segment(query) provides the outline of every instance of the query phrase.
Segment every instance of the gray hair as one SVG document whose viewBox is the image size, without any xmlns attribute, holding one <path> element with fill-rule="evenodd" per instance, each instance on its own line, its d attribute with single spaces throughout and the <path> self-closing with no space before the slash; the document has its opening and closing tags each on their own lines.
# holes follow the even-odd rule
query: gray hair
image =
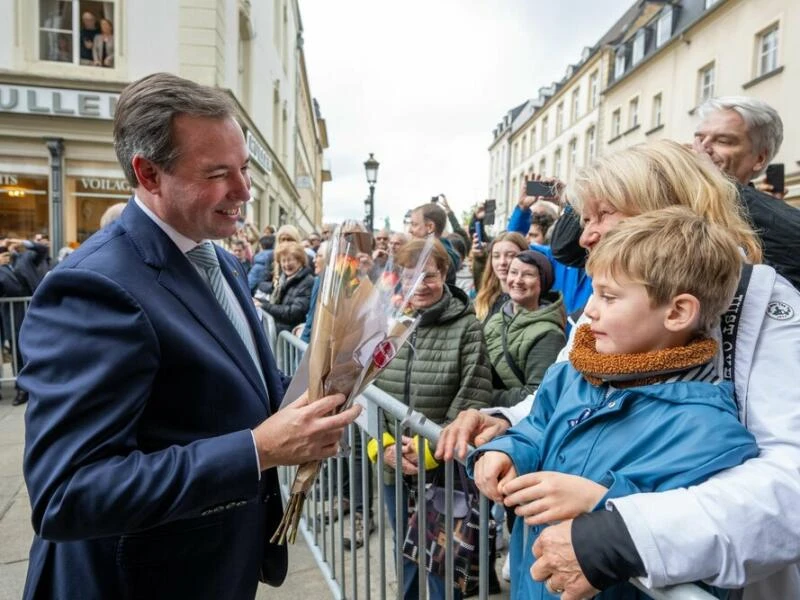
<svg viewBox="0 0 800 600">
<path fill-rule="evenodd" d="M 131 162 L 135 155 L 140 155 L 170 173 L 182 150 L 177 147 L 172 132 L 173 119 L 179 115 L 225 119 L 235 116 L 235 110 L 232 102 L 225 92 L 167 73 L 155 73 L 132 83 L 123 90 L 116 106 L 114 121 L 114 148 L 128 183 L 135 189 L 139 184 Z"/>
<path fill-rule="evenodd" d="M 764 169 L 780 149 L 783 139 L 783 123 L 777 111 L 766 103 L 755 98 L 743 96 L 727 96 L 710 99 L 700 106 L 698 110 L 701 119 L 705 119 L 713 112 L 725 110 L 732 110 L 741 116 L 746 125 L 749 138 L 756 152 L 766 151 L 767 157 L 764 163 Z"/>
<path fill-rule="evenodd" d="M 108 207 L 101 217 L 100 222 L 100 227 L 101 229 L 119 219 L 123 211 L 127 205 L 127 202 L 119 202 Z"/>
</svg>

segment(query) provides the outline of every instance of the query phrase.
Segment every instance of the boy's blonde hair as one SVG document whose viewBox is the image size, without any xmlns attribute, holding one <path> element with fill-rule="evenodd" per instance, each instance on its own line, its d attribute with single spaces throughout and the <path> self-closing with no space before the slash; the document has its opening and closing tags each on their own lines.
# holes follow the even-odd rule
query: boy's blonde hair
<svg viewBox="0 0 800 600">
<path fill-rule="evenodd" d="M 640 144 L 598 158 L 594 163 L 580 170 L 573 181 L 570 200 L 580 214 L 583 202 L 589 199 L 605 200 L 623 214 L 631 216 L 676 205 L 689 207 L 696 214 L 727 229 L 744 251 L 749 262 L 758 263 L 762 258 L 760 243 L 744 214 L 737 187 L 706 156 L 699 156 L 691 150 L 673 141 L 660 140 Z"/>
<path fill-rule="evenodd" d="M 718 322 L 720 317 L 728 308 L 738 283 L 744 258 L 735 238 L 725 228 L 709 222 L 685 207 L 673 206 L 626 219 L 608 233 L 592 251 L 586 265 L 588 274 L 608 273 L 613 279 L 621 275 L 636 283 L 644 285 L 654 307 L 666 304 L 679 294 L 687 293 L 697 298 L 700 304 L 699 331 L 707 335 Z"/>
</svg>

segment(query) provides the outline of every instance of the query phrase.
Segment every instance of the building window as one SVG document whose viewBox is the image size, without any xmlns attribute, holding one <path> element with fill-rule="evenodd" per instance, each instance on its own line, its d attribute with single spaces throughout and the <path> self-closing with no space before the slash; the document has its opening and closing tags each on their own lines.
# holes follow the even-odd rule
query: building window
<svg viewBox="0 0 800 600">
<path fill-rule="evenodd" d="M 645 29 L 640 29 L 637 33 L 635 37 L 633 42 L 632 53 L 632 64 L 634 65 L 638 64 L 644 56 L 645 46 Z"/>
<path fill-rule="evenodd" d="M 596 154 L 596 128 L 593 126 L 587 130 L 586 137 L 586 163 L 591 162 L 594 158 Z"/>
<path fill-rule="evenodd" d="M 615 80 L 619 78 L 624 74 L 626 65 L 626 50 L 625 45 L 617 49 L 615 59 L 615 65 L 614 74 Z"/>
<path fill-rule="evenodd" d="M 563 131 L 564 111 L 564 105 L 563 101 L 557 105 L 556 112 L 556 137 Z"/>
<path fill-rule="evenodd" d="M 559 147 L 554 153 L 553 171 L 552 175 L 557 178 L 561 178 L 561 150 Z"/>
<path fill-rule="evenodd" d="M 672 28 L 673 10 L 671 6 L 667 6 L 662 11 L 657 22 L 656 43 L 656 47 L 661 47 L 672 36 Z"/>
<path fill-rule="evenodd" d="M 529 155 L 533 154 L 535 151 L 535 144 L 536 136 L 537 132 L 535 127 L 534 126 L 531 130 L 529 142 L 530 144 Z"/>
<path fill-rule="evenodd" d="M 74 205 L 75 215 L 75 230 L 66 231 L 67 238 L 82 243 L 100 228 L 100 220 L 105 211 L 113 204 L 126 201 L 133 193 L 126 179 L 101 177 L 67 177 L 65 187 L 66 195 Z"/>
<path fill-rule="evenodd" d="M 698 105 L 713 97 L 714 97 L 715 65 L 713 62 L 699 70 L 698 75 Z"/>
<path fill-rule="evenodd" d="M 770 72 L 778 67 L 778 53 L 779 31 L 778 24 L 761 33 L 758 38 L 758 75 L 762 75 Z"/>
<path fill-rule="evenodd" d="M 548 141 L 548 117 L 544 117 L 542 121 L 541 142 L 542 148 Z"/>
<path fill-rule="evenodd" d="M 653 97 L 652 114 L 652 128 L 659 127 L 662 123 L 662 95 L 658 94 Z"/>
<path fill-rule="evenodd" d="M 119 26 L 114 21 L 115 2 L 109 1 L 70 0 L 39 0 L 39 60 L 67 63 L 104 68 L 115 68 L 115 30 Z"/>
<path fill-rule="evenodd" d="M 539 175 L 544 176 L 546 175 L 546 158 L 542 158 L 539 163 Z"/>
<path fill-rule="evenodd" d="M 519 143 L 515 142 L 512 149 L 512 165 L 516 166 L 519 162 Z"/>
<path fill-rule="evenodd" d="M 579 116 L 579 109 L 580 107 L 579 102 L 580 88 L 576 88 L 572 93 L 571 114 L 571 123 L 575 123 Z"/>
<path fill-rule="evenodd" d="M 281 142 L 281 160 L 285 168 L 288 168 L 288 145 L 289 137 L 288 122 L 289 124 L 287 106 L 285 102 L 282 113 Z"/>
<path fill-rule="evenodd" d="M 599 92 L 599 72 L 596 70 L 590 74 L 589 79 L 589 89 L 588 108 L 591 112 L 597 105 Z"/>
<path fill-rule="evenodd" d="M 633 99 L 629 103 L 629 128 L 632 129 L 639 125 L 639 106 L 638 97 Z"/>
<path fill-rule="evenodd" d="M 568 148 L 568 175 L 576 167 L 577 161 L 577 139 L 573 138 L 569 143 Z"/>
<path fill-rule="evenodd" d="M 621 109 L 617 108 L 612 114 L 611 125 L 611 135 L 613 139 L 619 136 L 621 132 Z"/>
<path fill-rule="evenodd" d="M 4 234 L 11 238 L 24 239 L 32 239 L 36 233 L 48 233 L 49 225 L 49 181 L 47 175 L 32 175 L 20 173 L 0 171 L 0 221 L 3 225 Z"/>
<path fill-rule="evenodd" d="M 521 144 L 522 154 L 523 158 L 525 158 L 529 155 L 528 152 L 529 148 L 528 147 L 528 135 L 527 133 L 523 136 Z"/>
</svg>

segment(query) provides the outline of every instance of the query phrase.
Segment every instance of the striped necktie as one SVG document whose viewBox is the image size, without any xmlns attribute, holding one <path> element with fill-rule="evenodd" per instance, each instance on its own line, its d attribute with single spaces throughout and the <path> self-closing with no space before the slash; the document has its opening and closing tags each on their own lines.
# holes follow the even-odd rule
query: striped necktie
<svg viewBox="0 0 800 600">
<path fill-rule="evenodd" d="M 236 330 L 246 347 L 257 369 L 266 390 L 266 383 L 264 379 L 259 357 L 251 331 L 247 322 L 242 319 L 231 304 L 231 299 L 226 291 L 221 270 L 215 250 L 211 242 L 204 242 L 186 253 L 187 258 L 204 273 L 216 298 Z"/>
</svg>

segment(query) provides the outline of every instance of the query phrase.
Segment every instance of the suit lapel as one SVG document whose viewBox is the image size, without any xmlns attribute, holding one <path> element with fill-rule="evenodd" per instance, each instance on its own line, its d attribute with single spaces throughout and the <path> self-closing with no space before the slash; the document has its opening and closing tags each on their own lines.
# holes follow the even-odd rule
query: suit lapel
<svg viewBox="0 0 800 600">
<path fill-rule="evenodd" d="M 160 284 L 170 291 L 218 342 L 242 371 L 256 391 L 262 403 L 267 406 L 264 387 L 261 381 L 255 365 L 245 345 L 209 287 L 186 258 L 181 255 L 176 248 L 176 252 L 186 263 L 183 269 L 168 267 L 162 270 L 158 279 Z"/>
<path fill-rule="evenodd" d="M 284 390 L 272 350 L 269 345 L 261 319 L 253 302 L 244 272 L 238 265 L 233 257 L 217 248 L 217 254 L 223 273 L 242 307 L 253 335 L 267 389 L 269 402 L 275 409 L 279 406 L 283 398 Z"/>
<path fill-rule="evenodd" d="M 263 406 L 270 410 L 265 391 L 256 367 L 245 345 L 209 287 L 191 263 L 161 229 L 131 201 L 120 218 L 145 262 L 160 270 L 158 280 L 164 288 L 170 291 L 216 340 L 249 380 Z M 234 285 L 228 275 L 229 263 L 220 260 L 222 270 L 240 302 L 239 285 Z M 254 329 L 253 333 L 258 338 L 258 330 Z M 245 306 L 245 314 L 249 313 Z"/>
</svg>

